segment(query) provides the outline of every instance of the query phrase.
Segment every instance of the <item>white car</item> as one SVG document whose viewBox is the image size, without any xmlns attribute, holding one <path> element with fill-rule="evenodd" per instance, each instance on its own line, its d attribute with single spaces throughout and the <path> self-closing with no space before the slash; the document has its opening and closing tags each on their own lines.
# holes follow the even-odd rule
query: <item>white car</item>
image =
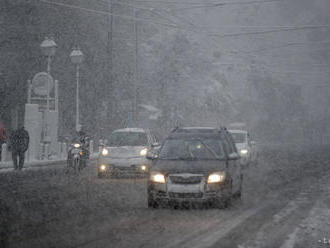
<svg viewBox="0 0 330 248">
<path fill-rule="evenodd" d="M 151 134 L 149 130 L 138 128 L 126 128 L 122 129 L 116 130 L 110 134 L 107 140 L 101 150 L 98 159 L 98 177 L 100 178 L 117 174 L 131 175 L 146 174 L 149 172 L 150 161 L 145 158 L 150 149 L 155 149 L 159 145 L 154 135 Z"/>
<path fill-rule="evenodd" d="M 248 132 L 244 130 L 229 130 L 234 140 L 237 150 L 241 157 L 241 160 L 242 164 L 256 163 L 257 161 L 257 154 L 256 145 L 254 141 L 252 141 Z"/>
</svg>

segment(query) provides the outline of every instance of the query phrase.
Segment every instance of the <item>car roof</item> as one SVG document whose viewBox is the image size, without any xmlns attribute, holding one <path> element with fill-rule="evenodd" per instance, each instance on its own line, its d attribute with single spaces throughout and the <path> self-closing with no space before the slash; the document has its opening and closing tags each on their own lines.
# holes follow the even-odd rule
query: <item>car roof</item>
<svg viewBox="0 0 330 248">
<path fill-rule="evenodd" d="M 135 132 L 146 133 L 146 130 L 141 128 L 126 128 L 122 129 L 118 129 L 112 132 Z"/>
<path fill-rule="evenodd" d="M 172 129 L 172 133 L 215 133 L 219 132 L 219 129 L 214 127 L 178 127 L 173 130 Z"/>
<path fill-rule="evenodd" d="M 231 133 L 242 133 L 246 134 L 249 133 L 245 130 L 227 130 Z"/>
<path fill-rule="evenodd" d="M 198 139 L 203 138 L 221 138 L 221 134 L 219 133 L 172 133 L 165 139 L 177 139 L 194 138 Z"/>
</svg>

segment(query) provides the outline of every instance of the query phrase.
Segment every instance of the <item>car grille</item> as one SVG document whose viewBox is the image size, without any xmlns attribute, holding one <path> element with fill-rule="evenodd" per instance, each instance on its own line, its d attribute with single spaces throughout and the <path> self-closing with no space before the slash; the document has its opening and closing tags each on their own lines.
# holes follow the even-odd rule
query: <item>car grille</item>
<svg viewBox="0 0 330 248">
<path fill-rule="evenodd" d="M 112 172 L 112 173 L 117 174 L 130 174 L 143 173 L 142 169 L 141 171 L 139 166 L 129 166 L 131 167 L 123 166 L 110 166 L 110 168 Z"/>
<path fill-rule="evenodd" d="M 170 176 L 170 179 L 172 183 L 177 184 L 199 184 L 202 180 L 202 176 L 191 176 L 187 177 L 179 176 Z"/>
<path fill-rule="evenodd" d="M 203 193 L 176 193 L 170 192 L 169 194 L 170 198 L 201 198 L 203 197 Z"/>
<path fill-rule="evenodd" d="M 119 167 L 114 167 L 115 170 L 122 171 L 135 171 L 138 169 L 135 167 L 125 167 L 117 166 Z"/>
</svg>

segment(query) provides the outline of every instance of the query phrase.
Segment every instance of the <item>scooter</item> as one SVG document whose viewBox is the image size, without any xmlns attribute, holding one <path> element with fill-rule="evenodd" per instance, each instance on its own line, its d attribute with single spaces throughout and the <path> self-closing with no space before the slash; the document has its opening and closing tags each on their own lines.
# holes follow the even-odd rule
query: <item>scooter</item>
<svg viewBox="0 0 330 248">
<path fill-rule="evenodd" d="M 76 172 L 80 172 L 83 168 L 85 168 L 87 163 L 85 153 L 86 153 L 80 143 L 77 142 L 72 144 L 70 149 L 68 153 L 67 163 L 68 169 L 73 169 L 75 173 Z"/>
</svg>

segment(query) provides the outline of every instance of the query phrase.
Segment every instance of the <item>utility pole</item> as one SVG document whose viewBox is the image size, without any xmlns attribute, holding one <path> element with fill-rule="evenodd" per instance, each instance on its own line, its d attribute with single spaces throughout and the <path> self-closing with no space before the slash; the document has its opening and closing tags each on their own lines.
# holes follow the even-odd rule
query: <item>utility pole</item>
<svg viewBox="0 0 330 248">
<path fill-rule="evenodd" d="M 108 67 L 107 78 L 106 87 L 105 98 L 107 102 L 107 115 L 106 122 L 108 126 L 109 122 L 113 120 L 114 106 L 113 91 L 114 87 L 113 82 L 113 33 L 113 4 L 112 0 L 108 0 L 108 21 L 107 19 L 108 26 L 107 47 L 107 69 Z"/>
<path fill-rule="evenodd" d="M 135 43 L 135 59 L 134 78 L 134 97 L 133 108 L 134 118 L 135 124 L 137 124 L 138 116 L 138 105 L 137 107 L 138 101 L 138 91 L 139 89 L 138 84 L 139 80 L 138 71 L 138 31 L 137 14 L 137 10 L 134 8 L 133 7 L 135 21 L 134 22 Z"/>
</svg>

